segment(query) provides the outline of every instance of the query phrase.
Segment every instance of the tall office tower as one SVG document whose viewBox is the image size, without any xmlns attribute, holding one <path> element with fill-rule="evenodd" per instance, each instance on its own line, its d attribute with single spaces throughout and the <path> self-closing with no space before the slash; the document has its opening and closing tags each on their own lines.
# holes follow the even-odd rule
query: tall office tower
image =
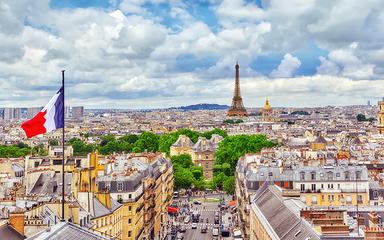
<svg viewBox="0 0 384 240">
<path fill-rule="evenodd" d="M 82 118 L 84 115 L 84 107 L 82 106 L 75 106 L 77 107 L 72 107 L 72 118 Z"/>
<path fill-rule="evenodd" d="M 4 108 L 3 119 L 6 120 L 16 120 L 21 119 L 22 115 L 21 110 L 21 108 Z"/>
<path fill-rule="evenodd" d="M 27 118 L 30 119 L 32 118 L 36 115 L 41 111 L 43 107 L 34 107 L 30 108 L 27 108 Z"/>
<path fill-rule="evenodd" d="M 65 118 L 70 118 L 71 116 L 71 108 L 67 106 L 65 108 Z"/>
</svg>

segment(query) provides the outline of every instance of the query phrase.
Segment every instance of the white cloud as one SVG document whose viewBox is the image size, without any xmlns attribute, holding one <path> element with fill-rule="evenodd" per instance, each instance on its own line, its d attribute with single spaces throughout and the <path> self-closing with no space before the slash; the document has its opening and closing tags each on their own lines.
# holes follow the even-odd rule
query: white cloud
<svg viewBox="0 0 384 240">
<path fill-rule="evenodd" d="M 253 106 L 258 98 L 262 99 L 267 95 L 274 97 L 273 102 L 281 105 L 300 104 L 303 99 L 318 96 L 317 102 L 324 102 L 320 95 L 329 94 L 328 104 L 346 102 L 357 103 L 364 98 L 381 96 L 383 90 L 380 83 L 384 76 L 383 41 L 384 12 L 376 10 L 382 8 L 383 2 L 371 0 L 365 2 L 357 1 L 262 1 L 263 9 L 245 0 L 217 1 L 212 0 L 210 8 L 216 14 L 218 26 L 212 27 L 199 16 L 193 15 L 189 5 L 179 1 L 170 1 L 170 17 L 174 19 L 176 27 L 164 24 L 164 19 L 145 8 L 145 3 L 158 3 L 166 0 L 124 0 L 117 9 L 81 8 L 50 9 L 49 1 L 18 1 L 6 0 L 0 2 L 0 82 L 2 90 L 0 94 L 0 105 L 16 105 L 27 106 L 44 105 L 60 83 L 60 69 L 67 69 L 68 100 L 70 104 L 81 104 L 94 107 L 112 106 L 117 107 L 139 106 L 144 107 L 182 105 L 178 103 L 216 102 L 229 104 L 233 89 L 234 65 L 237 60 L 240 64 L 241 78 L 246 105 Z M 273 79 L 262 77 L 251 66 L 256 56 L 273 52 L 294 53 L 311 42 L 330 52 L 326 58 L 320 57 L 320 64 L 317 68 L 318 77 L 294 77 L 301 64 L 300 59 L 286 53 L 279 66 L 270 74 Z M 185 70 L 176 67 L 182 56 L 187 63 L 202 59 L 209 63 L 195 70 Z M 356 92 L 360 93 L 362 99 L 348 99 Z M 327 92 L 331 85 L 333 91 Z M 294 94 L 298 99 L 289 97 Z"/>
<path fill-rule="evenodd" d="M 290 54 L 285 54 L 285 55 L 281 62 L 279 66 L 270 73 L 270 76 L 274 78 L 280 78 L 278 77 L 285 78 L 289 78 L 293 76 L 295 72 L 301 65 L 301 64 L 300 60 L 296 57 L 295 57 Z"/>
<path fill-rule="evenodd" d="M 340 69 L 337 64 L 329 60 L 322 56 L 320 56 L 319 59 L 321 63 L 317 68 L 317 74 L 326 75 L 337 75 L 340 71 Z"/>
</svg>

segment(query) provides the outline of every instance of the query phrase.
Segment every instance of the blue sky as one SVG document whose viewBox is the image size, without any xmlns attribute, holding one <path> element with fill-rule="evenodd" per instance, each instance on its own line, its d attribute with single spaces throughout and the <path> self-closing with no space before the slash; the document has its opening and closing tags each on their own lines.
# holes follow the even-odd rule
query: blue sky
<svg viewBox="0 0 384 240">
<path fill-rule="evenodd" d="M 30 106 L 42 105 L 51 96 L 61 69 L 66 68 L 68 100 L 70 104 L 91 107 L 141 108 L 164 107 L 209 102 L 229 105 L 233 90 L 234 64 L 239 61 L 243 99 L 248 107 L 258 107 L 268 95 L 275 106 L 314 106 L 359 104 L 379 99 L 384 91 L 382 82 L 384 71 L 383 52 L 384 31 L 381 27 L 384 23 L 382 13 L 375 10 L 384 8 L 384 2 L 339 1 L 275 0 L 182 0 L 178 1 L 156 0 L 59 0 L 45 1 L 5 0 L 0 11 L 0 87 L 4 90 L 0 97 L 0 107 L 13 105 Z M 348 14 L 348 18 L 339 17 Z"/>
</svg>

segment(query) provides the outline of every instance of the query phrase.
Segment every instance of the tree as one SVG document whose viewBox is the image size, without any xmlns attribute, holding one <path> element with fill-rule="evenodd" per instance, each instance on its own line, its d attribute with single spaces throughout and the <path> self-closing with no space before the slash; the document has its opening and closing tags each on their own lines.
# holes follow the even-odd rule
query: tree
<svg viewBox="0 0 384 240">
<path fill-rule="evenodd" d="M 159 136 L 151 132 L 143 132 L 138 138 L 138 139 L 134 144 L 133 151 L 136 152 L 142 152 L 146 151 L 151 152 L 157 152 L 159 149 Z"/>
<path fill-rule="evenodd" d="M 226 137 L 221 143 L 220 141 L 219 147 L 215 154 L 214 173 L 213 181 L 212 185 L 220 189 L 224 188 L 228 192 L 232 192 L 231 188 L 232 180 L 228 178 L 234 177 L 235 169 L 239 158 L 247 153 L 256 153 L 260 151 L 264 148 L 269 148 L 275 146 L 276 144 L 270 141 L 263 135 L 236 135 Z"/>
<path fill-rule="evenodd" d="M 78 139 L 71 139 L 70 142 L 73 148 L 73 154 L 76 156 L 84 156 L 91 152 L 95 149 L 95 146 L 91 145 L 92 144 L 87 144 L 82 141 Z"/>
<path fill-rule="evenodd" d="M 186 188 L 190 188 L 194 182 L 195 180 L 192 173 L 186 169 L 179 167 L 174 169 L 174 188 L 177 189 Z"/>
<path fill-rule="evenodd" d="M 56 139 L 49 139 L 48 142 L 49 145 L 52 146 L 58 146 L 59 144 L 58 140 Z"/>
<path fill-rule="evenodd" d="M 356 118 L 358 122 L 362 122 L 367 120 L 365 115 L 360 113 L 356 116 Z"/>
<path fill-rule="evenodd" d="M 235 190 L 235 178 L 234 176 L 231 176 L 227 177 L 224 181 L 223 185 L 223 189 L 229 194 L 234 194 Z"/>
<path fill-rule="evenodd" d="M 181 154 L 183 155 L 173 156 L 172 155 L 171 160 L 174 167 L 191 168 L 193 165 L 193 163 L 190 155 L 188 154 Z"/>
<path fill-rule="evenodd" d="M 123 136 L 119 138 L 120 141 L 125 142 L 132 144 L 133 144 L 138 140 L 138 136 L 135 134 L 130 134 Z"/>
<path fill-rule="evenodd" d="M 208 138 L 206 139 L 211 139 L 211 138 L 213 134 L 217 134 L 223 137 L 224 138 L 228 136 L 226 131 L 218 128 L 217 128 L 213 129 L 213 130 L 202 133 L 201 136 Z"/>
<path fill-rule="evenodd" d="M 115 140 L 115 136 L 113 135 L 106 135 L 101 138 L 100 146 L 104 146 L 109 142 Z"/>
</svg>

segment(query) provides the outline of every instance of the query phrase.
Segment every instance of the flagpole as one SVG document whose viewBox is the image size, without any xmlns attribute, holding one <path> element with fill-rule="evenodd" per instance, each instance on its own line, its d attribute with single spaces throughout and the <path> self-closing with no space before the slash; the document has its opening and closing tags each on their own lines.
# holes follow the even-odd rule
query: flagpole
<svg viewBox="0 0 384 240">
<path fill-rule="evenodd" d="M 62 90 L 63 98 L 63 111 L 62 120 L 63 124 L 62 135 L 62 217 L 61 221 L 65 222 L 64 212 L 65 203 L 64 205 L 65 197 L 64 199 L 65 192 L 65 174 L 64 170 L 65 152 L 65 148 L 64 144 L 65 138 L 65 98 L 64 78 L 64 74 L 65 70 L 62 70 L 62 82 L 63 92 Z"/>
</svg>

